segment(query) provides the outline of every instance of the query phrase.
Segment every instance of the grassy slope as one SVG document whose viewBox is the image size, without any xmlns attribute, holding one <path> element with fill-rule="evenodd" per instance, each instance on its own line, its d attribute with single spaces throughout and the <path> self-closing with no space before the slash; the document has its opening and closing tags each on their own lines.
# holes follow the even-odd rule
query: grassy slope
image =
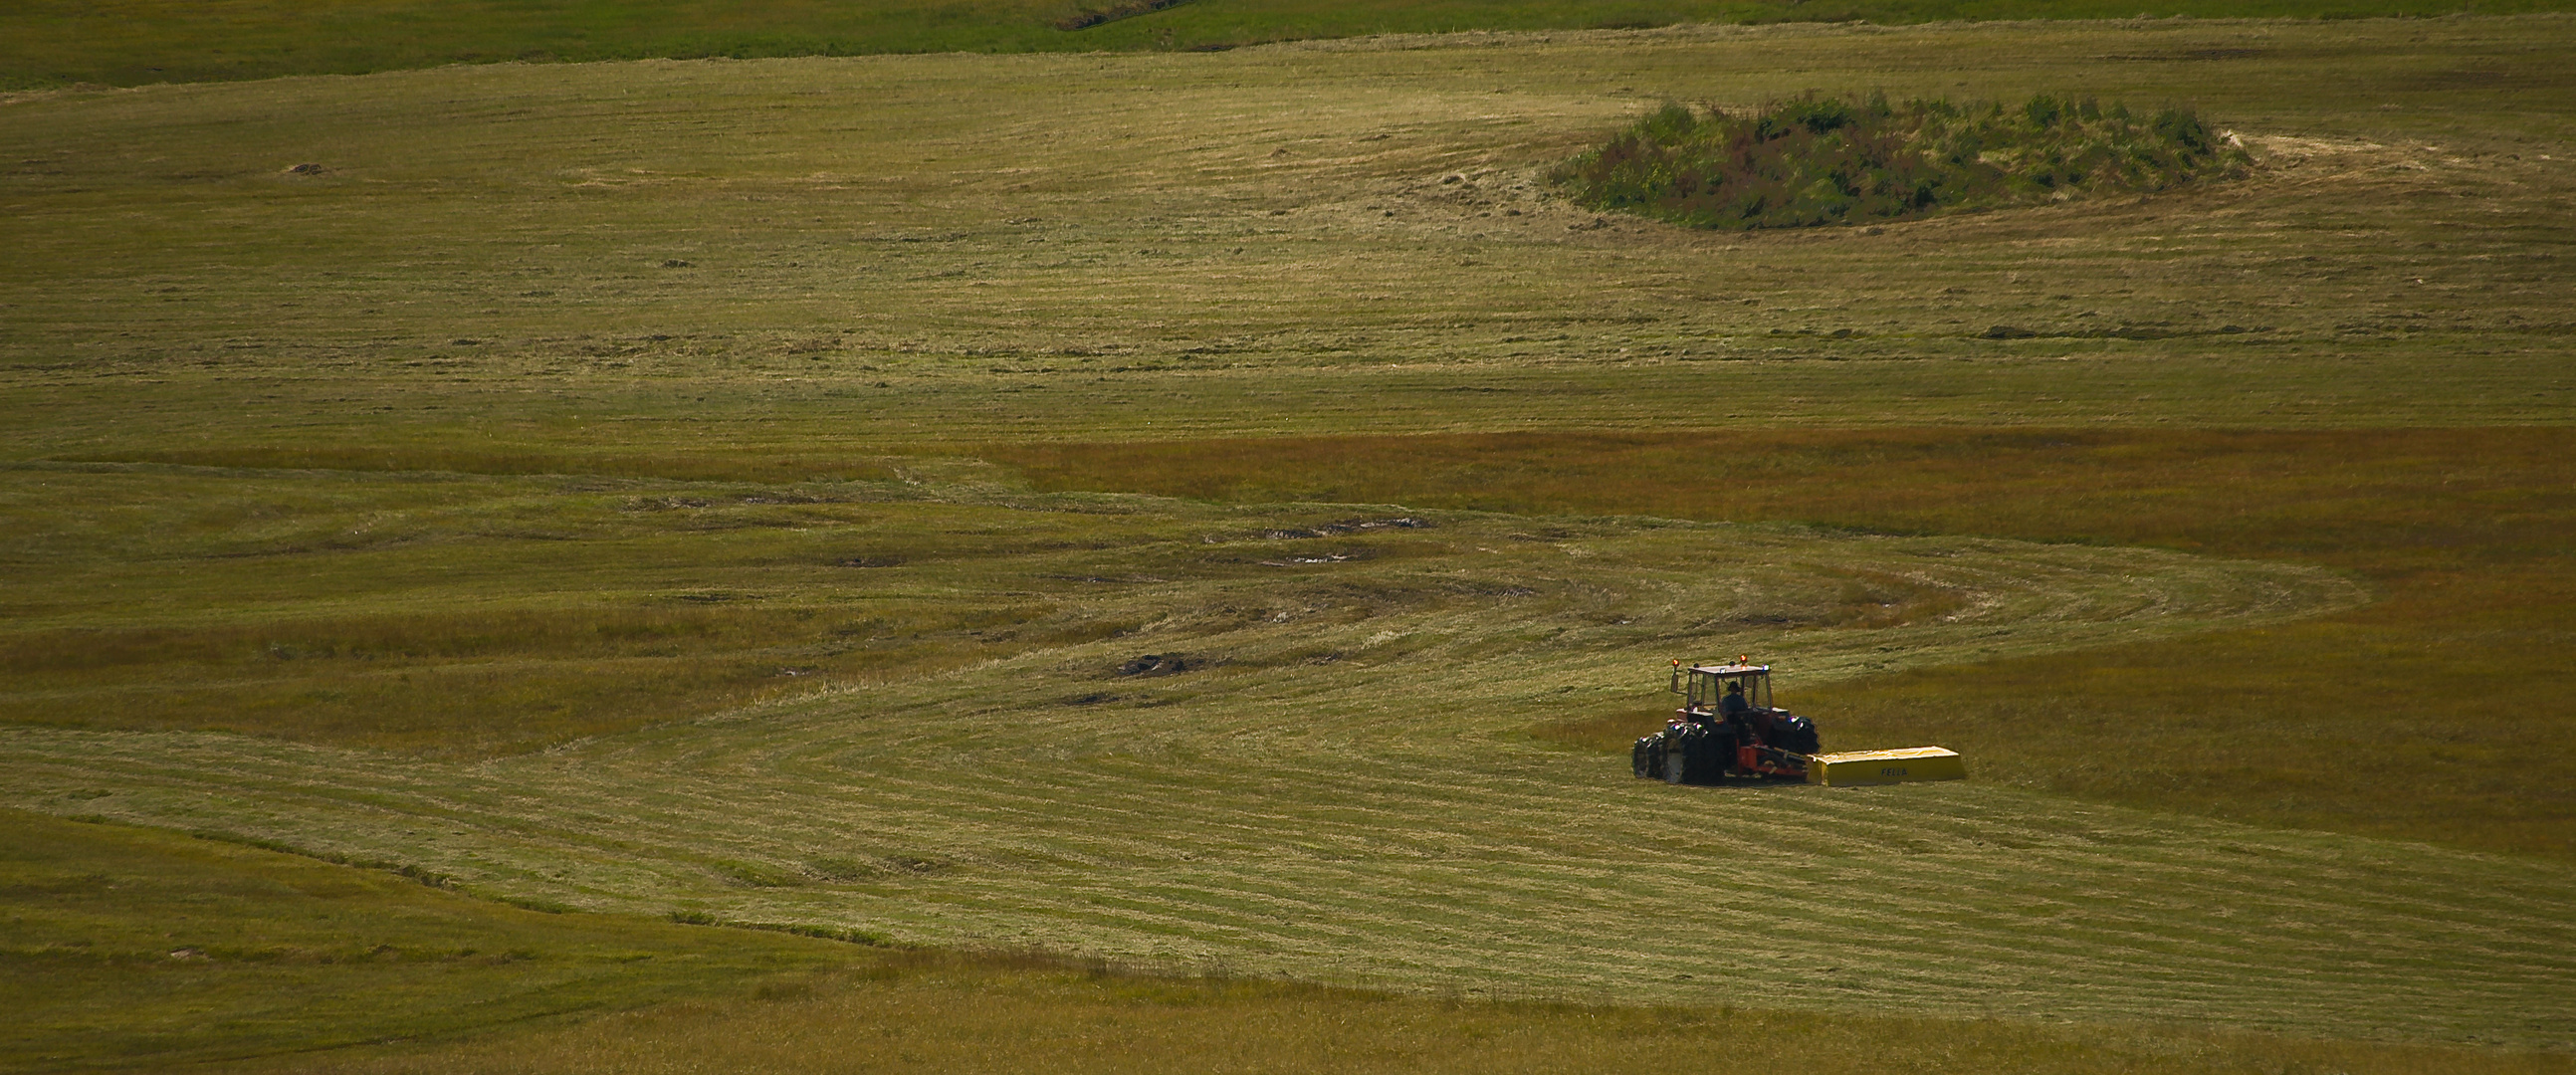
<svg viewBox="0 0 2576 1075">
<path fill-rule="evenodd" d="M 2558 233 L 2532 225 L 2566 200 L 2560 173 L 2534 159 L 2568 141 L 2558 20 L 2510 22 L 1849 30 L 1578 36 L 1546 48 L 1289 49 L 1165 57 L 512 69 L 22 100 L 7 107 L 10 411 L 11 455 L 783 479 L 976 468 L 915 458 L 1011 434 L 1077 440 L 1271 432 L 1834 422 L 2356 426 L 2564 421 Z M 743 777 L 801 757 L 775 802 L 806 805 L 854 758 L 901 777 L 996 754 L 931 720 L 754 741 L 638 744 L 640 772 L 687 789 L 587 789 L 599 819 L 649 800 L 643 843 L 678 857 L 629 874 L 578 820 L 476 775 L 441 773 L 431 802 L 412 767 L 249 744 L 117 738 L 58 791 L 120 787 L 242 827 L 465 872 L 498 891 L 543 892 L 539 865 L 598 872 L 582 899 L 676 900 L 829 922 L 899 915 L 921 936 L 986 933 L 1118 951 L 1142 932 L 1237 954 L 1248 929 L 1318 966 L 1377 951 L 1419 982 L 1561 974 L 1559 954 L 1649 927 L 1615 908 L 1507 952 L 1461 952 L 1445 931 L 1464 921 L 1495 937 L 1588 883 L 1523 865 L 1510 848 L 1578 849 L 1620 877 L 1626 860 L 1518 760 L 1479 774 L 1473 793 L 1515 808 L 1428 831 L 1422 846 L 1478 849 L 1411 875 L 1379 812 L 1448 819 L 1459 813 L 1407 766 L 1334 758 L 1287 783 L 1204 786 L 1108 756 L 1019 800 L 976 798 L 972 783 L 905 786 L 969 816 L 1197 817 L 1214 800 L 1280 810 L 1309 862 L 1251 861 L 1223 824 L 1180 838 L 1204 863 L 1138 854 L 1172 837 L 1117 828 L 1060 874 L 938 870 L 1067 849 L 938 826 L 847 797 L 820 829 L 778 813 L 770 835 L 703 848 Z M 2000 792 L 1956 803 L 1938 846 L 1801 801 L 1732 803 L 1752 829 L 1858 842 L 1824 858 L 1764 860 L 1725 881 L 1730 899 L 1800 910 L 1791 931 L 1885 954 L 1917 918 L 2041 945 L 2020 985 L 2092 1019 L 2207 999 L 2323 1033 L 2360 1033 L 2352 1013 L 2403 993 L 2410 1034 L 2556 1040 L 2546 1020 L 2502 1029 L 2496 1013 L 2551 1010 L 2563 880 L 2550 866 L 2114 813 L 2061 817 L 2063 802 Z M 2287 143 L 2272 181 L 2210 200 L 2002 215 L 1931 228 L 1730 245 L 1590 223 L 1517 182 L 1655 95 L 1759 100 L 1788 67 L 1822 86 L 2011 96 L 2085 75 L 2109 95 L 2190 95 L 2225 121 L 2337 142 Z M 2335 976 L 2333 988 L 2226 1002 L 2278 983 L 2207 960 L 2206 938 Z M 1352 890 L 1370 926 L 1352 935 L 1270 922 L 1287 892 Z M 1749 968 L 1707 997 L 1774 988 L 1803 1002 L 1850 1004 L 1850 986 L 1805 971 Z M 1934 874 L 1871 908 L 1813 899 L 1817 870 L 1866 897 L 1890 848 Z M 832 882 L 831 843 L 856 830 L 860 859 L 927 863 L 929 873 Z M 1587 807 L 1673 829 L 1705 802 L 1646 796 Z M 1425 921 L 1381 912 L 1486 876 L 1480 904 Z M 2507 874 L 2500 927 L 2449 921 L 2443 893 L 2491 890 Z M 1961 994 L 1935 962 L 1899 968 L 1898 1007 Z M 1124 742 L 1148 710 L 1090 716 L 1058 750 Z M 454 850 L 401 838 L 414 812 L 475 819 Z M 2433 963 L 2334 969 L 2390 940 L 2431 945 Z M 1643 907 L 1705 899 L 1704 881 L 1648 880 Z M 1365 678 L 1338 688 L 1352 743 L 1369 727 Z M 1069 921 L 1022 907 L 1031 886 L 1080 895 Z M 2144 876 L 2154 912 L 2123 914 L 2099 894 Z M 202 500 L 285 476 L 203 473 Z M 2279 858 L 2251 874 L 2210 863 L 2219 845 Z M 1994 863 L 2055 859 L 1992 898 Z M 1499 698 L 1497 735 L 1555 703 Z M 1975 340 L 1998 321 L 2043 330 L 2034 341 Z M 2352 889 L 2319 902 L 2299 885 L 2321 875 Z M 332 169 L 313 183 L 275 174 L 304 159 Z M 129 809 L 115 795 L 48 808 Z M 1314 690 L 1293 668 L 1264 689 Z M 229 525 L 266 539 L 257 510 Z M 1320 776 L 1357 782 L 1315 800 Z"/>
<path fill-rule="evenodd" d="M 362 0 L 317 11 L 309 5 L 253 0 L 176 4 L 160 0 L 27 0 L 0 14 L 0 90 L 89 83 L 131 85 L 387 71 L 477 62 L 923 53 L 1196 49 L 1288 40 L 1382 34 L 1663 26 L 1689 22 L 1869 21 L 1883 24 L 1962 19 L 2100 19 L 2144 16 L 2342 18 L 2565 11 L 2564 0 L 2088 0 L 2074 3 L 2025 0 L 1841 0 L 1818 7 L 1799 0 L 1517 0 L 1511 3 L 1405 0 L 1238 0 L 1192 3 L 1070 32 L 1055 26 L 1079 10 L 1119 8 L 1112 0 L 980 0 L 967 4 L 906 1 L 833 6 L 800 0 L 749 5 L 677 0 L 636 3 L 504 3 L 493 0 Z"/>
</svg>

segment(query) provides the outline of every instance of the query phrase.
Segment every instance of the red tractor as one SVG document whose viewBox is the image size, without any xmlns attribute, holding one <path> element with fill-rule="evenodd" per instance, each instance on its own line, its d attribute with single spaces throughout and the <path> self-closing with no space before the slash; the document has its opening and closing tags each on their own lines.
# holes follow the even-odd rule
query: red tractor
<svg viewBox="0 0 2576 1075">
<path fill-rule="evenodd" d="M 1685 703 L 1662 731 L 1637 739 L 1632 752 L 1633 771 L 1638 778 L 1654 778 L 1677 784 L 1717 784 L 1733 779 L 1806 780 L 1809 758 L 1819 750 L 1819 736 L 1813 722 L 1772 705 L 1768 665 L 1753 665 L 1740 656 L 1737 663 L 1693 667 L 1674 660 L 1670 690 L 1685 697 Z"/>
</svg>

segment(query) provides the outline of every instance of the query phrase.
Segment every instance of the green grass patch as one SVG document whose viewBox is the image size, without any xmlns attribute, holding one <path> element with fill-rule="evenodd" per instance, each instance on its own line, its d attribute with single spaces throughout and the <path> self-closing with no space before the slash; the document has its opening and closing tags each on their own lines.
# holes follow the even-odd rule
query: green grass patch
<svg viewBox="0 0 2576 1075">
<path fill-rule="evenodd" d="M 1991 0 L 1522 0 L 1507 3 L 1389 0 L 1257 0 L 1227 4 L 1095 3 L 1078 0 L 911 0 L 851 6 L 780 0 L 748 5 L 696 0 L 649 0 L 632 4 L 503 3 L 492 0 L 368 0 L 334 5 L 327 15 L 277 0 L 174 4 L 143 0 L 29 0 L 0 13 L 0 89 L 245 79 L 314 74 L 355 74 L 466 63 L 770 57 L 948 52 L 1206 51 L 1287 40 L 1488 30 L 1564 30 L 1661 27 L 1684 23 L 1870 22 L 1884 24 L 1953 20 L 2208 17 L 2347 18 L 2567 10 L 2562 0 L 2090 0 L 2076 3 Z"/>
<path fill-rule="evenodd" d="M 2161 191 L 2196 181 L 2244 177 L 2253 162 L 2249 154 L 2183 107 L 2133 115 L 2125 104 L 2039 94 L 2014 107 L 1916 99 L 1894 106 L 1883 93 L 1860 99 L 1810 96 L 1735 116 L 1670 102 L 1608 141 L 1562 165 L 1550 176 L 1579 203 L 1701 228 L 1742 229 L 1858 223 L 2066 200 L 2078 196 Z"/>
</svg>

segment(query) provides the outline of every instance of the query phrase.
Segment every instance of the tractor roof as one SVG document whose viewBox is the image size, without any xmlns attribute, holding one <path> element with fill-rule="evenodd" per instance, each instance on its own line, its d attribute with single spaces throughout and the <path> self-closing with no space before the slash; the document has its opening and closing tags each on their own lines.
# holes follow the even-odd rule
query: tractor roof
<svg viewBox="0 0 2576 1075">
<path fill-rule="evenodd" d="M 1725 677 L 1756 675 L 1766 675 L 1771 669 L 1766 665 L 1729 664 L 1712 666 L 1691 666 L 1694 673 Z"/>
</svg>

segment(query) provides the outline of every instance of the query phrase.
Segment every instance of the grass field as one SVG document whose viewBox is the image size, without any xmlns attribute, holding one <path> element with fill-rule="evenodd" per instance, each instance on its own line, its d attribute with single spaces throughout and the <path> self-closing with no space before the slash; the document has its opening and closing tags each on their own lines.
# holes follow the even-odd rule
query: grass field
<svg viewBox="0 0 2576 1075">
<path fill-rule="evenodd" d="M 52 969 L 90 939 L 100 994 L 285 1013 L 180 1026 L 63 1006 L 27 1023 L 37 1043 L 10 1048 L 13 1067 L 144 1066 L 211 1056 L 325 1069 L 737 1066 L 969 1005 L 992 1013 L 850 1062 L 943 1066 L 1117 1024 L 1153 1055 L 1227 1066 L 1226 1027 L 1304 1042 L 1320 1024 L 1362 1028 L 1309 1066 L 1417 1067 L 1480 1040 L 1527 1069 L 1591 1050 L 1741 1049 L 1748 1033 L 1867 1071 L 1884 1057 L 1827 1050 L 1838 1026 L 1945 1037 L 1947 1069 L 2565 1070 L 2576 898 L 2564 775 L 2568 501 L 2568 18 L 1707 28 L 1330 41 L 1199 54 L 945 56 L 460 67 L 369 76 L 23 94 L 0 104 L 0 497 L 1 806 L 13 807 L 10 959 Z M 1857 229 L 1710 236 L 1575 210 L 1543 171 L 1665 98 L 1743 105 L 1807 89 L 2015 100 L 2038 90 L 2189 103 L 2257 148 L 2258 174 L 2226 187 Z M 1761 653 L 1836 748 L 1941 740 L 1970 752 L 1971 783 L 1862 791 L 1676 789 L 1633 781 L 1609 749 L 1655 717 L 1666 658 Z M 169 857 L 245 877 L 334 876 L 371 894 L 321 927 L 247 881 L 204 912 L 245 953 L 418 946 L 552 953 L 531 961 L 450 960 L 382 1025 L 291 1002 L 421 969 L 279 958 L 211 985 L 146 944 L 167 892 L 74 921 L 49 908 Z M 803 983 L 606 1021 L 495 1031 L 519 1016 L 624 1008 L 676 995 L 658 971 L 610 974 L 605 951 L 693 952 L 677 920 L 812 929 L 937 950 L 901 954 L 762 931 L 716 979 L 740 995 L 783 970 Z M 486 1032 L 502 1037 L 258 1060 L 316 1044 Z M 539 970 L 589 983 L 557 1007 Z"/>
</svg>

